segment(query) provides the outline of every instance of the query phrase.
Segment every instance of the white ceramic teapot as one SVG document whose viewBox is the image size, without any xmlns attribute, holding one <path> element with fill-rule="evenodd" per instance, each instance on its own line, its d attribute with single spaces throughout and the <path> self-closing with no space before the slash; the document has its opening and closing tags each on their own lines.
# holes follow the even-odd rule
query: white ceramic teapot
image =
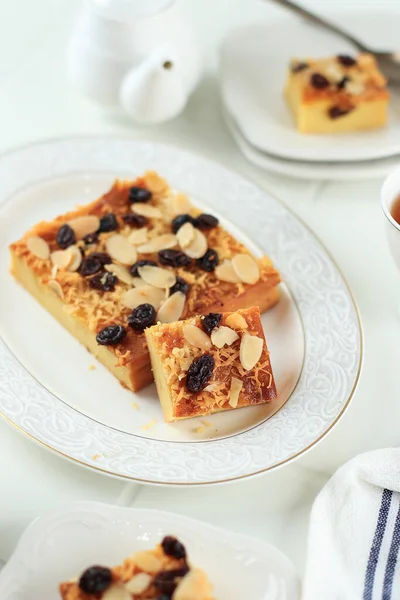
<svg viewBox="0 0 400 600">
<path fill-rule="evenodd" d="M 85 0 L 85 5 L 72 37 L 69 50 L 69 67 L 72 77 L 84 95 L 104 105 L 113 107 L 119 106 L 138 122 L 155 123 L 171 119 L 181 112 L 200 77 L 202 69 L 201 54 L 194 35 L 180 13 L 179 0 Z"/>
</svg>

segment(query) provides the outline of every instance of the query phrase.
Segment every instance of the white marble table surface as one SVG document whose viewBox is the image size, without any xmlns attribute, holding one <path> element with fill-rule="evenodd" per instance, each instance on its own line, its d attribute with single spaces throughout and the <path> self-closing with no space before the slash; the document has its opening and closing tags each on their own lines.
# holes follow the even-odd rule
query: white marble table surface
<svg viewBox="0 0 400 600">
<path fill-rule="evenodd" d="M 365 333 L 364 366 L 359 386 L 349 409 L 330 435 L 295 463 L 255 479 L 213 488 L 167 489 L 156 487 L 138 487 L 91 472 L 53 455 L 24 437 L 0 420 L 0 558 L 7 558 L 24 528 L 35 517 L 56 506 L 83 499 L 160 508 L 189 515 L 267 540 L 284 550 L 301 572 L 304 567 L 308 517 L 313 499 L 335 469 L 353 456 L 368 449 L 398 444 L 400 416 L 399 385 L 400 343 L 400 323 L 397 311 L 400 298 L 400 279 L 390 258 L 384 234 L 379 202 L 380 181 L 341 183 L 301 181 L 271 175 L 248 164 L 240 155 L 222 122 L 216 77 L 218 41 L 232 27 L 263 17 L 274 19 L 283 13 L 273 5 L 257 0 L 183 0 L 188 14 L 194 21 L 204 43 L 207 59 L 207 73 L 184 113 L 177 119 L 156 129 L 135 126 L 121 119 L 106 118 L 101 111 L 81 98 L 69 84 L 65 71 L 65 46 L 80 4 L 80 0 L 4 0 L 0 5 L 0 151 L 42 138 L 87 133 L 118 133 L 179 143 L 216 159 L 249 176 L 277 196 L 313 228 L 334 256 L 348 281 L 359 305 Z M 327 0 L 323 3 L 309 0 L 308 5 L 320 9 L 349 10 L 395 9 L 396 0 Z"/>
</svg>

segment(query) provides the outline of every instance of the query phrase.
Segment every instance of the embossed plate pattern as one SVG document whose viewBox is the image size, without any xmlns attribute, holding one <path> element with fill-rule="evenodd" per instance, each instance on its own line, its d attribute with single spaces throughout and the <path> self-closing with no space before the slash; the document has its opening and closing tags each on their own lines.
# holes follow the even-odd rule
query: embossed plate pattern
<svg viewBox="0 0 400 600">
<path fill-rule="evenodd" d="M 137 550 L 152 548 L 166 535 L 174 534 L 186 544 L 191 562 L 204 569 L 213 583 L 215 596 L 219 600 L 298 600 L 300 592 L 299 581 L 289 560 L 274 547 L 261 541 L 225 531 L 192 519 L 156 510 L 121 508 L 90 502 L 82 502 L 52 512 L 34 522 L 23 535 L 13 555 L 0 575 L 0 597 L 4 600 L 57 600 L 58 582 L 74 577 L 91 564 L 117 564 Z"/>
<path fill-rule="evenodd" d="M 243 433 L 205 443 L 164 441 L 119 431 L 82 414 L 61 401 L 30 375 L 2 341 L 0 345 L 0 412 L 6 419 L 32 438 L 70 459 L 113 475 L 150 483 L 187 485 L 221 482 L 261 473 L 293 459 L 316 443 L 335 423 L 349 402 L 359 376 L 362 351 L 361 327 L 353 299 L 338 269 L 314 235 L 292 214 L 277 201 L 252 183 L 223 167 L 180 149 L 151 142 L 138 142 L 129 139 L 91 137 L 50 141 L 26 147 L 2 157 L 0 161 L 0 206 L 20 190 L 44 180 L 89 172 L 124 174 L 154 168 L 164 175 L 173 185 L 201 199 L 251 232 L 253 240 L 269 254 L 280 270 L 297 306 L 304 327 L 305 349 L 303 370 L 294 392 L 281 410 L 267 421 Z M 97 461 L 100 452 L 103 459 Z"/>
</svg>

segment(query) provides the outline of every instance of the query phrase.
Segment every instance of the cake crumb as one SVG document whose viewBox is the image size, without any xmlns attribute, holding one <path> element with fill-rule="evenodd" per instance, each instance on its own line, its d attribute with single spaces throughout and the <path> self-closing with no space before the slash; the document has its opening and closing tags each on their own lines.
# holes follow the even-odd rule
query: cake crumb
<svg viewBox="0 0 400 600">
<path fill-rule="evenodd" d="M 205 427 L 212 427 L 212 425 L 209 421 L 205 420 L 202 420 L 201 422 L 204 426 Z"/>
<path fill-rule="evenodd" d="M 131 406 L 132 406 L 134 410 L 139 410 L 139 407 L 137 403 L 135 402 L 131 402 Z"/>
<path fill-rule="evenodd" d="M 145 425 L 142 426 L 141 429 L 146 430 L 148 430 L 155 426 L 157 422 L 157 421 L 154 417 L 154 419 Z"/>
<path fill-rule="evenodd" d="M 89 366 L 89 370 L 95 370 L 96 368 L 97 367 L 93 364 L 92 364 L 90 365 Z"/>
<path fill-rule="evenodd" d="M 95 460 L 99 459 L 101 456 L 98 452 L 97 454 L 93 455 L 92 459 Z"/>
<path fill-rule="evenodd" d="M 201 426 L 197 427 L 193 429 L 194 433 L 203 433 L 205 431 L 205 427 L 204 426 Z"/>
</svg>

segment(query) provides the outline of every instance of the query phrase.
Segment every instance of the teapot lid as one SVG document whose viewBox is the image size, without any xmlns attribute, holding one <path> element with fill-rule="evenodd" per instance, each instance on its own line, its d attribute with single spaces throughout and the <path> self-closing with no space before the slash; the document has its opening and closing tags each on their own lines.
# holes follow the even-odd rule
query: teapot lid
<svg viewBox="0 0 400 600">
<path fill-rule="evenodd" d="M 166 10 L 175 0 L 87 0 L 90 9 L 94 11 L 102 17 L 118 21 L 125 22 L 154 16 Z"/>
</svg>

